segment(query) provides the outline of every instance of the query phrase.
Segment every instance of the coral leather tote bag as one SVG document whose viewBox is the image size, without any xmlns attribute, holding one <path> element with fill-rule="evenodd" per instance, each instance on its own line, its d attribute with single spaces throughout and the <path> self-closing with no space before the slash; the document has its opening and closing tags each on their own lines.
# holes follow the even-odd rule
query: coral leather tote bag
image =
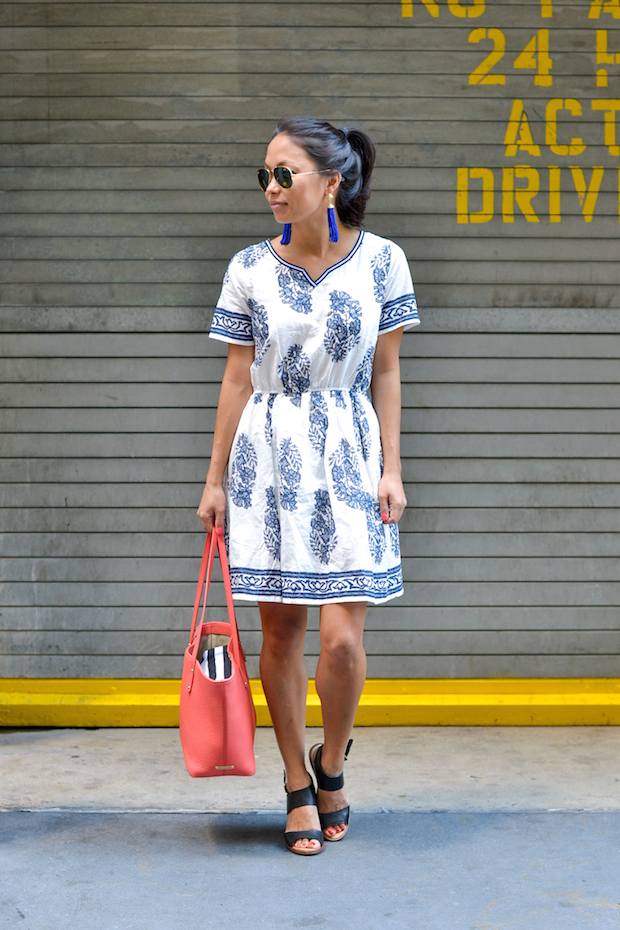
<svg viewBox="0 0 620 930">
<path fill-rule="evenodd" d="M 190 641 L 184 655 L 180 704 L 180 737 L 187 770 L 192 777 L 210 777 L 228 775 L 253 775 L 255 771 L 253 743 L 256 725 L 256 716 L 235 616 L 224 537 L 214 529 L 206 538 L 193 613 Z M 228 610 L 228 622 L 218 621 L 205 622 L 205 612 L 216 549 L 220 560 Z M 203 592 L 203 606 L 199 623 L 198 618 Z"/>
</svg>

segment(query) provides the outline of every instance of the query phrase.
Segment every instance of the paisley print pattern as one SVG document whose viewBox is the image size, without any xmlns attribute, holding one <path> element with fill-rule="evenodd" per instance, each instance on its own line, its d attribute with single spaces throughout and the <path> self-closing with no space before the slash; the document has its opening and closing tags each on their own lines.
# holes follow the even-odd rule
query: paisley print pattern
<svg viewBox="0 0 620 930">
<path fill-rule="evenodd" d="M 263 538 L 267 550 L 275 559 L 280 560 L 281 554 L 281 529 L 277 505 L 275 488 L 271 486 L 266 489 L 266 508 L 264 518 L 264 527 Z"/>
<path fill-rule="evenodd" d="M 392 553 L 395 557 L 400 558 L 400 550 L 399 535 L 398 528 L 396 524 L 389 524 L 390 538 L 391 549 Z"/>
<path fill-rule="evenodd" d="M 285 393 L 290 396 L 291 401 L 297 406 L 301 406 L 301 400 L 300 393 L 307 391 L 310 386 L 310 360 L 301 345 L 297 344 L 290 347 L 286 355 L 282 360 L 278 369 L 278 373 L 283 385 Z"/>
<path fill-rule="evenodd" d="M 365 461 L 369 459 L 372 443 L 369 423 L 366 416 L 358 393 L 351 393 L 351 400 L 354 423 L 357 435 L 357 445 L 362 454 Z"/>
<path fill-rule="evenodd" d="M 381 518 L 379 503 L 378 504 L 366 506 L 365 511 L 369 546 L 372 557 L 377 564 L 381 563 L 387 547 L 386 536 L 386 529 Z"/>
<path fill-rule="evenodd" d="M 238 253 L 236 257 L 242 266 L 246 269 L 254 267 L 263 255 L 268 254 L 269 250 L 268 246 L 266 242 L 262 242 L 250 246 Z"/>
<path fill-rule="evenodd" d="M 248 509 L 252 504 L 252 491 L 256 478 L 257 456 L 254 448 L 247 435 L 243 433 L 239 435 L 231 468 L 230 483 L 230 492 L 232 499 L 236 506 Z"/>
<path fill-rule="evenodd" d="M 336 527 L 329 498 L 328 491 L 318 489 L 315 493 L 315 505 L 312 513 L 310 539 L 312 550 L 322 564 L 329 565 L 330 557 L 337 544 Z"/>
<path fill-rule="evenodd" d="M 386 245 L 372 258 L 371 263 L 374 281 L 374 293 L 375 299 L 379 305 L 383 305 L 391 258 L 391 250 L 389 245 Z"/>
<path fill-rule="evenodd" d="M 351 506 L 357 506 L 351 502 L 358 499 L 360 493 L 363 493 L 361 489 L 361 475 L 355 451 L 346 439 L 341 439 L 337 449 L 331 456 L 329 461 L 335 492 L 338 499 L 347 503 Z"/>
<path fill-rule="evenodd" d="M 273 432 L 272 425 L 272 413 L 277 394 L 271 393 L 268 397 L 267 404 L 267 408 L 264 428 L 265 440 L 268 446 L 272 445 Z"/>
<path fill-rule="evenodd" d="M 325 444 L 329 422 L 328 413 L 328 406 L 321 392 L 311 392 L 310 401 L 310 409 L 309 416 L 310 426 L 308 437 L 313 447 L 323 456 L 325 449 Z"/>
<path fill-rule="evenodd" d="M 342 439 L 337 449 L 330 459 L 331 470 L 336 496 L 350 507 L 361 510 L 365 513 L 368 535 L 368 541 L 370 552 L 375 563 L 381 562 L 386 549 L 385 528 L 381 519 L 379 504 L 368 491 L 363 490 L 361 476 L 354 451 L 346 439 Z"/>
<path fill-rule="evenodd" d="M 411 329 L 418 321 L 409 269 L 402 248 L 386 240 L 363 231 L 349 255 L 313 280 L 307 272 L 282 259 L 268 240 L 237 253 L 229 265 L 213 319 L 211 335 L 226 342 L 253 346 L 252 392 L 241 414 L 226 475 L 226 537 L 235 599 L 307 604 L 367 600 L 377 604 L 403 593 L 398 527 L 382 523 L 377 495 L 383 466 L 379 423 L 369 395 L 378 334 L 400 326 Z"/>
<path fill-rule="evenodd" d="M 251 312 L 251 321 L 253 338 L 255 346 L 255 356 L 253 365 L 258 367 L 270 345 L 269 336 L 269 330 L 267 314 L 264 306 L 251 298 L 247 301 Z"/>
<path fill-rule="evenodd" d="M 283 509 L 293 511 L 297 509 L 297 494 L 301 480 L 302 459 L 298 449 L 291 439 L 287 438 L 282 441 L 278 450 L 278 465 L 280 477 L 280 503 Z"/>
<path fill-rule="evenodd" d="M 312 311 L 312 284 L 303 272 L 287 266 L 281 266 L 277 272 L 277 277 L 279 289 L 279 296 L 283 303 L 289 305 L 296 313 L 307 314 Z"/>
<path fill-rule="evenodd" d="M 366 392 L 370 387 L 372 375 L 375 347 L 371 346 L 366 352 L 356 372 L 352 387 L 352 391 Z"/>
<path fill-rule="evenodd" d="M 326 332 L 324 338 L 324 345 L 326 350 L 335 361 L 342 361 L 360 341 L 361 323 L 361 315 L 362 309 L 360 303 L 352 298 L 344 291 L 334 291 L 329 295 L 331 310 L 326 321 Z"/>
</svg>

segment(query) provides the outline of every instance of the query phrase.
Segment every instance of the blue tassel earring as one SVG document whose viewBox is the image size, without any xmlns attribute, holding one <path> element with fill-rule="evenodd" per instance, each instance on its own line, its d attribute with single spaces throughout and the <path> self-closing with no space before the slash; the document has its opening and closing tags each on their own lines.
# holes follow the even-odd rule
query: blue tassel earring
<svg viewBox="0 0 620 930">
<path fill-rule="evenodd" d="M 336 212 L 333 203 L 333 194 L 329 192 L 328 197 L 329 202 L 327 212 L 328 216 L 329 236 L 330 242 L 339 242 L 339 234 L 336 217 Z"/>
<path fill-rule="evenodd" d="M 283 228 L 283 232 L 280 240 L 280 244 L 286 245 L 290 243 L 291 235 L 291 231 L 292 227 L 290 223 L 286 223 Z"/>
</svg>

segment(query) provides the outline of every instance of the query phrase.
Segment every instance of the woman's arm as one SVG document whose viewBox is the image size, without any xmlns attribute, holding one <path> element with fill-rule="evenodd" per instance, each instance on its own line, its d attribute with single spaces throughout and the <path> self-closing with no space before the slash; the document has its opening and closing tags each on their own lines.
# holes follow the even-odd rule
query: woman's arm
<svg viewBox="0 0 620 930">
<path fill-rule="evenodd" d="M 383 522 L 390 523 L 397 523 L 406 507 L 407 502 L 402 482 L 400 453 L 401 389 L 399 351 L 404 327 L 399 328 L 379 336 L 374 358 L 371 390 L 373 403 L 379 422 L 383 455 L 384 471 L 379 484 L 378 495 L 382 515 L 389 515 Z"/>
<path fill-rule="evenodd" d="M 252 392 L 250 368 L 254 358 L 254 346 L 229 344 L 227 363 L 220 391 L 214 433 L 211 458 L 205 486 L 197 512 L 204 528 L 208 533 L 214 527 L 223 527 L 226 504 L 226 499 L 222 484 L 225 470 L 235 433 L 245 406 Z"/>
</svg>

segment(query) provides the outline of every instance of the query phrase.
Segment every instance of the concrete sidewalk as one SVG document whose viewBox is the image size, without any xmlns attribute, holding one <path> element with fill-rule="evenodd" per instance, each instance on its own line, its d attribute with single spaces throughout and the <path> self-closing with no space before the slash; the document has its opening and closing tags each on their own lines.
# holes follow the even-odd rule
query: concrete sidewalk
<svg viewBox="0 0 620 930">
<path fill-rule="evenodd" d="M 534 728 L 416 727 L 408 728 L 357 728 L 345 773 L 353 807 L 359 811 L 397 810 L 402 811 L 476 811 L 620 810 L 620 728 L 606 727 Z M 185 770 L 177 729 L 28 730 L 0 731 L 0 810 L 169 811 L 238 812 L 285 809 L 281 763 L 272 728 L 258 728 L 255 742 L 256 776 L 191 779 Z M 321 730 L 308 730 L 308 747 L 321 739 Z"/>
<path fill-rule="evenodd" d="M 327 844 L 324 853 L 308 860 L 286 852 L 282 838 L 284 823 L 281 764 L 271 729 L 256 731 L 257 776 L 250 778 L 191 779 L 186 775 L 176 730 L 29 730 L 0 732 L 0 926 L 9 930 L 226 930 L 318 927 L 322 930 L 525 930 L 609 930 L 620 925 L 618 882 L 620 817 L 619 730 L 614 728 L 359 728 L 346 772 L 354 812 L 349 833 L 342 843 Z M 321 737 L 309 732 L 309 743 Z"/>
</svg>

